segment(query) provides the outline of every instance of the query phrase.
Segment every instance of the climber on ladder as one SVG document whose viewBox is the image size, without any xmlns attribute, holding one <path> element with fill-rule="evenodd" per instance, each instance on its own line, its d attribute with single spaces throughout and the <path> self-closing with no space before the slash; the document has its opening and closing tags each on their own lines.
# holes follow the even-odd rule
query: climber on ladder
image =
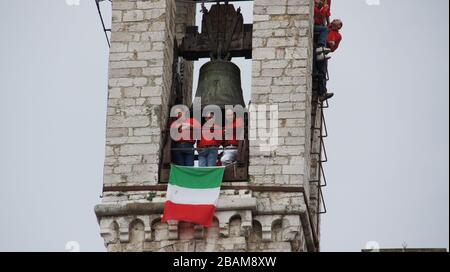
<svg viewBox="0 0 450 272">
<path fill-rule="evenodd" d="M 322 102 L 334 96 L 334 94 L 327 91 L 326 85 L 328 78 L 328 61 L 331 57 L 330 52 L 334 52 L 339 47 L 342 37 L 339 31 L 343 25 L 342 21 L 338 19 L 334 20 L 330 23 L 330 15 L 331 17 L 330 6 L 331 0 L 315 0 L 314 15 L 314 31 L 317 36 L 317 45 L 315 50 L 314 63 L 314 73 L 318 78 L 318 93 L 320 101 Z"/>
<path fill-rule="evenodd" d="M 318 61 L 322 61 L 330 58 L 329 53 L 332 51 L 326 47 L 327 43 L 327 39 L 329 31 L 328 27 L 325 25 L 326 21 L 330 14 L 330 9 L 327 0 L 315 0 L 314 15 L 314 32 L 318 34 L 318 39 L 316 51 L 316 57 Z"/>
</svg>

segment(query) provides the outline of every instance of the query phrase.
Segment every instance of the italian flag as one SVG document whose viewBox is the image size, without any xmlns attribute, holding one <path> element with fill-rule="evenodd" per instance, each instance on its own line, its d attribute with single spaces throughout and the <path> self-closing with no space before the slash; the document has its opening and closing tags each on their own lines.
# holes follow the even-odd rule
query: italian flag
<svg viewBox="0 0 450 272">
<path fill-rule="evenodd" d="M 225 169 L 224 167 L 187 167 L 172 165 L 167 192 L 167 199 L 165 203 L 164 212 L 162 222 L 166 222 L 170 220 L 184 221 L 198 224 L 206 227 L 211 226 L 219 197 L 221 185 Z"/>
</svg>

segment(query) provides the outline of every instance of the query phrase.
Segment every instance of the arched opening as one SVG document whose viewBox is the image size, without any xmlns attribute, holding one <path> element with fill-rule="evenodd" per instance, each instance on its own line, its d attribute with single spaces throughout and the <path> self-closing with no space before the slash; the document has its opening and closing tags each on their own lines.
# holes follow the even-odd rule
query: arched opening
<svg viewBox="0 0 450 272">
<path fill-rule="evenodd" d="M 162 223 L 160 219 L 157 219 L 152 222 L 151 231 L 151 237 L 152 241 L 159 241 L 166 240 L 169 236 L 168 224 L 166 223 Z"/>
<path fill-rule="evenodd" d="M 129 233 L 130 239 L 129 237 L 129 242 L 133 244 L 138 243 L 140 243 L 144 241 L 145 234 L 144 229 L 145 227 L 143 221 L 139 219 L 136 219 L 132 221 L 129 226 Z"/>
<path fill-rule="evenodd" d="M 110 243 L 116 243 L 120 242 L 119 230 L 119 226 L 117 222 L 115 221 L 113 221 L 110 225 L 110 232 L 111 236 L 109 244 Z"/>
<path fill-rule="evenodd" d="M 239 215 L 235 215 L 230 219 L 229 224 L 229 236 L 232 237 L 236 237 L 241 236 L 241 227 L 242 223 L 241 216 Z"/>
<path fill-rule="evenodd" d="M 175 73 L 171 99 L 168 104 L 170 109 L 175 105 L 182 104 L 190 108 L 190 118 L 194 117 L 201 127 L 206 124 L 205 116 L 209 110 L 196 115 L 195 106 L 190 104 L 194 97 L 202 96 L 201 112 L 206 105 L 215 105 L 219 106 L 221 114 L 214 114 L 219 128 L 214 127 L 215 132 L 219 129 L 227 135 L 223 136 L 220 141 L 207 141 L 205 146 L 202 138 L 196 139 L 187 143 L 179 140 L 174 140 L 170 135 L 170 128 L 177 118 L 169 118 L 163 140 L 162 157 L 159 176 L 161 183 L 168 183 L 171 163 L 186 166 L 226 166 L 223 180 L 233 182 L 248 182 L 249 145 L 248 140 L 248 115 L 246 107 L 250 102 L 252 64 L 251 60 L 252 48 L 252 41 L 253 1 L 249 1 L 220 4 L 206 3 L 204 10 L 198 3 L 196 8 L 203 11 L 203 15 L 198 11 L 196 26 L 187 25 L 181 42 L 175 51 L 174 69 Z M 191 86 L 187 86 L 183 65 L 184 61 L 194 61 L 193 77 L 190 69 L 187 76 L 192 79 Z M 232 113 L 227 115 L 226 106 L 234 107 L 234 118 Z M 235 106 L 240 106 L 245 110 L 239 111 Z M 227 119 L 229 124 L 227 128 Z"/>
<path fill-rule="evenodd" d="M 145 238 L 145 226 L 142 220 L 138 219 L 135 219 L 130 223 L 129 228 L 129 243 L 125 245 L 127 251 L 135 252 L 139 252 L 143 251 L 144 242 Z"/>
<path fill-rule="evenodd" d="M 282 240 L 282 220 L 280 219 L 276 219 L 272 224 L 272 229 L 271 227 L 272 233 L 272 241 L 277 242 L 281 242 Z"/>
<path fill-rule="evenodd" d="M 216 240 L 219 238 L 220 234 L 220 228 L 218 219 L 215 216 L 212 225 L 206 229 L 206 237 L 204 237 L 208 240 Z"/>
<path fill-rule="evenodd" d="M 178 228 L 179 234 L 179 239 L 182 240 L 190 240 L 194 239 L 195 235 L 195 233 L 194 224 L 187 222 L 179 222 Z"/>
<path fill-rule="evenodd" d="M 251 243 L 258 243 L 262 241 L 262 226 L 260 222 L 256 220 L 253 220 L 252 224 L 252 228 L 248 241 Z"/>
</svg>

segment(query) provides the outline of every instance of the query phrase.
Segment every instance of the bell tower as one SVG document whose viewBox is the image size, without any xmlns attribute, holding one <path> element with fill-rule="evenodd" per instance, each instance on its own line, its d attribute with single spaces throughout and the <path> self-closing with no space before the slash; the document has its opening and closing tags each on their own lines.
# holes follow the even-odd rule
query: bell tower
<svg viewBox="0 0 450 272">
<path fill-rule="evenodd" d="M 322 124 L 321 105 L 313 94 L 312 63 L 313 41 L 313 0 L 254 0 L 253 24 L 244 24 L 239 9 L 239 1 L 218 1 L 209 9 L 203 8 L 202 32 L 195 25 L 195 17 L 202 1 L 188 0 L 113 0 L 111 45 L 109 63 L 109 83 L 103 194 L 100 203 L 94 208 L 107 251 L 273 251 L 300 252 L 319 251 L 320 172 Z M 170 109 L 175 104 L 192 105 L 193 61 L 203 58 L 211 58 L 209 65 L 219 65 L 221 69 L 239 71 L 230 61 L 234 57 L 252 58 L 252 78 L 251 105 L 257 107 L 263 105 L 276 110 L 268 114 L 275 122 L 276 134 L 271 135 L 270 145 L 257 128 L 249 125 L 246 141 L 240 146 L 237 166 L 226 171 L 213 226 L 208 228 L 184 222 L 161 223 L 170 164 L 170 139 L 167 132 Z M 250 112 L 250 123 L 265 123 L 268 115 Z M 212 77 L 211 81 L 204 80 L 194 92 L 208 92 L 213 77 L 205 72 L 204 77 Z M 233 91 L 235 104 L 242 104 L 238 91 Z"/>
</svg>

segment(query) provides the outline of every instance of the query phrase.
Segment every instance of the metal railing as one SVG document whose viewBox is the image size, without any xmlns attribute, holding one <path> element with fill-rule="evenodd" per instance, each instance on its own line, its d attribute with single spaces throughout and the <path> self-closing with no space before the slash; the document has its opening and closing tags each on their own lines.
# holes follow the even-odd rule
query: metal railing
<svg viewBox="0 0 450 272">
<path fill-rule="evenodd" d="M 329 81 L 328 61 L 326 60 L 319 68 L 317 60 L 314 56 L 313 64 L 314 66 L 312 77 L 313 75 L 313 81 L 316 82 L 317 89 L 313 86 L 313 94 L 316 99 L 312 101 L 313 105 L 312 120 L 313 124 L 312 129 L 312 137 L 316 136 L 318 131 L 319 144 L 318 151 L 311 148 L 311 156 L 317 156 L 317 176 L 309 182 L 317 184 L 317 208 L 316 212 L 318 215 L 327 213 L 327 208 L 323 192 L 323 188 L 327 186 L 327 179 L 325 173 L 323 164 L 328 162 L 328 157 L 324 139 L 328 137 L 328 132 L 324 109 L 330 108 L 329 107 L 328 99 L 322 102 L 317 98 L 318 94 L 323 94 L 325 90 L 322 89 L 326 86 L 326 82 Z M 314 33 L 314 52 L 317 45 L 318 37 L 318 33 Z M 316 122 L 316 118 L 319 113 L 320 115 L 320 122 Z M 317 215 L 317 228 L 319 225 L 320 219 Z M 312 139 L 312 145 L 316 139 Z M 321 82 L 325 80 L 325 83 Z"/>
<path fill-rule="evenodd" d="M 321 119 L 320 124 L 317 128 L 314 122 L 314 126 L 312 128 L 313 131 L 319 131 L 319 149 L 316 153 L 312 150 L 310 154 L 318 157 L 317 164 L 318 162 L 318 171 L 317 178 L 309 181 L 312 183 L 318 183 L 318 190 L 317 195 L 318 203 L 317 208 L 318 206 L 317 214 L 322 214 L 327 213 L 327 209 L 324 197 L 322 188 L 327 186 L 327 181 L 324 169 L 323 164 L 328 162 L 328 157 L 325 145 L 324 138 L 328 138 L 328 131 L 325 117 L 324 113 L 324 109 L 329 107 L 328 101 L 322 102 L 312 102 L 317 103 L 320 110 Z"/>
<path fill-rule="evenodd" d="M 99 16 L 103 30 L 103 31 L 105 35 L 108 46 L 109 47 L 111 47 L 110 40 L 108 36 L 108 32 L 111 33 L 111 29 L 106 28 L 104 20 L 102 14 L 100 6 L 100 2 L 108 1 L 112 3 L 112 0 L 95 0 L 96 6 Z"/>
</svg>

